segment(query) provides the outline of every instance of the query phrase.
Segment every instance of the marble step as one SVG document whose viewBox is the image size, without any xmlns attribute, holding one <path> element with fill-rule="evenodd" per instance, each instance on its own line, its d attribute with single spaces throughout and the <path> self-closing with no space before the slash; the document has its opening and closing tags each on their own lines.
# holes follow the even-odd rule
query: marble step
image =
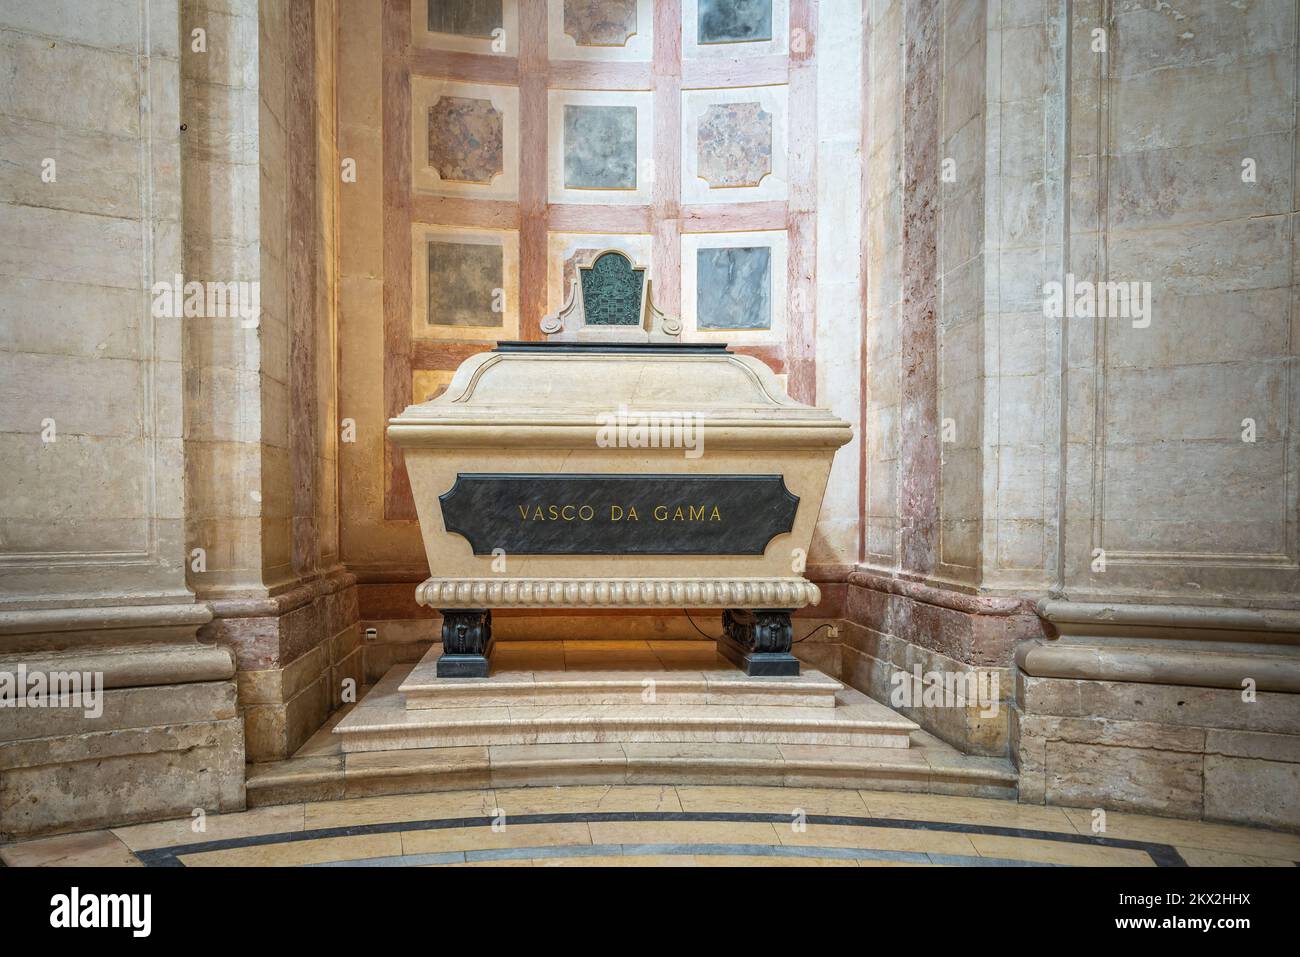
<svg viewBox="0 0 1300 957">
<path fill-rule="evenodd" d="M 344 753 L 456 747 L 585 743 L 678 743 L 807 745 L 907 749 L 916 724 L 853 689 L 843 688 L 835 695 L 835 708 L 717 704 L 506 705 L 459 708 L 408 709 L 401 686 L 411 669 L 407 665 L 392 669 L 333 729 Z"/>
<path fill-rule="evenodd" d="M 965 755 L 923 731 L 913 732 L 909 749 L 757 744 L 668 743 L 502 745 L 342 753 L 336 736 L 326 727 L 289 760 L 249 767 L 247 795 L 249 807 L 468 789 L 560 786 L 685 785 L 861 788 L 876 791 L 901 791 L 1016 800 L 1016 770 L 1007 759 Z"/>
<path fill-rule="evenodd" d="M 750 678 L 734 667 L 649 671 L 539 671 L 503 670 L 486 678 L 437 678 L 435 652 L 421 660 L 399 687 L 408 710 L 461 709 L 479 707 L 576 707 L 592 705 L 661 706 L 728 705 L 754 707 L 834 708 L 843 684 L 817 671 L 805 668 L 802 675 L 786 678 Z"/>
</svg>

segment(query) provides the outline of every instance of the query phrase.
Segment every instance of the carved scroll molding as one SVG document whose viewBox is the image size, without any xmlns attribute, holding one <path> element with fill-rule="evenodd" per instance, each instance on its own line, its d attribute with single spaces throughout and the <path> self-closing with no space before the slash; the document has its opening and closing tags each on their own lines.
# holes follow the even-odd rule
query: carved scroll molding
<svg viewBox="0 0 1300 957">
<path fill-rule="evenodd" d="M 799 577 L 776 578 L 510 578 L 429 578 L 416 588 L 417 603 L 434 608 L 486 608 L 533 607 L 568 608 L 608 607 L 612 608 L 759 607 L 798 608 L 817 604 L 822 597 L 817 586 Z"/>
</svg>

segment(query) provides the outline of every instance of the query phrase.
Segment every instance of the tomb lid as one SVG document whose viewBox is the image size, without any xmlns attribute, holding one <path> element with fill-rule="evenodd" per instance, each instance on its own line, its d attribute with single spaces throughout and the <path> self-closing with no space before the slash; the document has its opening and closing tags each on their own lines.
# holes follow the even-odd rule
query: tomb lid
<svg viewBox="0 0 1300 957">
<path fill-rule="evenodd" d="M 788 396 L 782 380 L 760 359 L 731 352 L 720 344 L 665 342 L 617 343 L 553 342 L 500 342 L 496 348 L 466 358 L 443 393 L 413 405 L 389 422 L 388 436 L 399 446 L 520 444 L 553 446 L 591 441 L 592 432 L 619 417 L 691 415 L 714 444 L 760 448 L 795 447 L 837 447 L 851 440 L 851 426 L 827 409 L 805 405 Z"/>
</svg>

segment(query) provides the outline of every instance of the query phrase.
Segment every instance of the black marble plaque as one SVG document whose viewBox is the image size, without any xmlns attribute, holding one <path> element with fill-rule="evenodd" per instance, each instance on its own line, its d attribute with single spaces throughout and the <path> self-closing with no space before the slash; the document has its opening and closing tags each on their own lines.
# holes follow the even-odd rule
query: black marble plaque
<svg viewBox="0 0 1300 957">
<path fill-rule="evenodd" d="M 459 473 L 454 486 L 440 497 L 445 528 L 468 539 L 476 555 L 488 555 L 501 548 L 506 554 L 559 555 L 760 555 L 773 537 L 792 531 L 799 499 L 787 489 L 781 475 L 594 474 L 505 474 Z"/>
</svg>

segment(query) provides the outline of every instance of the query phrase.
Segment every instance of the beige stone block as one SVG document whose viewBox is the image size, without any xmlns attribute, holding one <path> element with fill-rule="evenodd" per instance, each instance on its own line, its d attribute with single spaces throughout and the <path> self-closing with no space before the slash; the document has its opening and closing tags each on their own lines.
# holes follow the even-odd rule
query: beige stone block
<svg viewBox="0 0 1300 957">
<path fill-rule="evenodd" d="M 27 708 L 6 708 L 0 727 L 0 741 L 17 741 L 22 739 L 182 724 L 235 718 L 235 685 L 231 682 L 204 682 L 133 688 L 110 688 L 103 691 L 100 701 L 102 712 L 97 716 L 88 716 L 85 707 L 77 706 Z"/>
<path fill-rule="evenodd" d="M 284 704 L 258 704 L 243 708 L 249 759 L 253 761 L 273 761 L 288 758 L 306 741 L 325 720 L 330 710 L 330 688 L 327 675 L 319 675 Z"/>
<path fill-rule="evenodd" d="M 307 801 L 337 800 L 343 798 L 345 790 L 343 754 L 293 758 L 289 761 L 248 766 L 248 803 L 250 807 L 290 804 Z"/>
<path fill-rule="evenodd" d="M 1300 831 L 1300 764 L 1280 761 L 1207 754 L 1204 759 L 1204 815 L 1207 819 L 1239 822 Z"/>
<path fill-rule="evenodd" d="M 72 44 L 53 42 L 41 37 L 6 31 L 0 34 L 0 75 L 30 78 L 27 82 L 9 83 L 0 94 L 0 114 L 36 120 L 58 127 L 132 137 L 138 135 L 141 112 L 138 99 L 140 74 L 134 50 L 117 52 Z"/>
<path fill-rule="evenodd" d="M 183 725 L 39 739 L 0 745 L 0 831 L 6 838 L 187 815 L 196 807 L 214 811 L 241 809 L 244 803 L 243 732 L 237 719 Z"/>
<path fill-rule="evenodd" d="M 1245 731 L 1236 731 L 1210 728 L 1206 730 L 1205 752 L 1209 755 L 1213 754 L 1296 764 L 1300 764 L 1300 736 L 1288 734 L 1275 734 Z"/>
<path fill-rule="evenodd" d="M 1202 812 L 1202 755 L 1157 750 L 1146 748 L 1072 743 L 1048 740 L 1045 749 L 1045 803 L 1087 807 L 1104 807 L 1169 815 L 1199 817 Z"/>
<path fill-rule="evenodd" d="M 1111 85 L 1110 113 L 1114 148 L 1120 152 L 1202 145 L 1290 127 L 1295 117 L 1284 107 L 1293 81 L 1285 65 L 1292 53 L 1278 51 L 1246 59 L 1227 59 L 1198 66 L 1195 70 L 1153 70 Z"/>
</svg>

